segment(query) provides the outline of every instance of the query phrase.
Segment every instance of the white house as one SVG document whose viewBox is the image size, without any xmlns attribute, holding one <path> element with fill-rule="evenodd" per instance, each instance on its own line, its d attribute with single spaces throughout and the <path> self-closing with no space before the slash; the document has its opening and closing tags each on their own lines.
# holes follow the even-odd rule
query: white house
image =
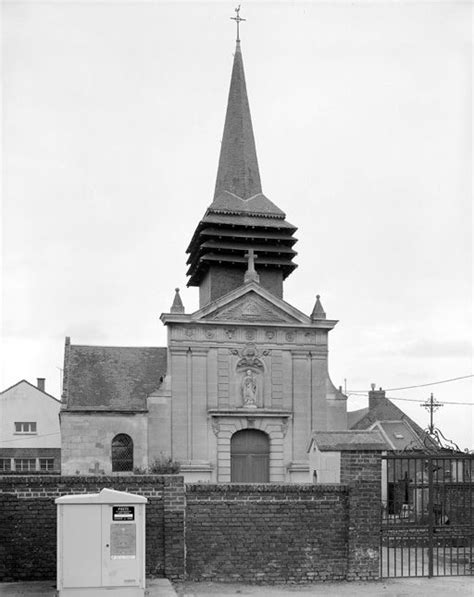
<svg viewBox="0 0 474 597">
<path fill-rule="evenodd" d="M 59 419 L 60 401 L 45 391 L 45 382 L 44 378 L 38 378 L 36 387 L 24 379 L 0 393 L 0 472 L 7 473 L 11 471 L 42 471 L 47 472 L 60 470 L 60 461 L 61 445 Z"/>
</svg>

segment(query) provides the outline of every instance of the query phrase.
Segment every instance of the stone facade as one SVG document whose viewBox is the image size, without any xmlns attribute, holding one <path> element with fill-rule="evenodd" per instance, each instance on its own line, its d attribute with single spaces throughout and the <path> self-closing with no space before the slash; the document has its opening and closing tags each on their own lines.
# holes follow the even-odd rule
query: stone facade
<svg viewBox="0 0 474 597">
<path fill-rule="evenodd" d="M 148 419 L 146 413 L 101 412 L 97 413 L 68 411 L 64 409 L 61 413 L 61 429 L 63 440 L 63 449 L 62 474 L 69 475 L 120 474 L 112 472 L 112 440 L 119 434 L 126 434 L 133 440 L 133 468 L 145 469 L 148 464 L 148 448 L 147 444 L 148 426 Z"/>
<path fill-rule="evenodd" d="M 346 397 L 332 385 L 328 373 L 327 335 L 336 322 L 328 320 L 314 321 L 252 281 L 193 314 L 164 314 L 161 319 L 168 327 L 169 349 L 169 368 L 161 398 L 164 411 L 166 395 L 171 395 L 171 456 L 182 463 L 187 480 L 227 482 L 231 481 L 231 458 L 230 441 L 234 433 L 243 429 L 261 430 L 268 435 L 270 442 L 270 482 L 309 482 L 307 443 L 313 429 L 346 429 Z M 247 382 L 254 386 L 249 396 L 245 386 Z"/>
</svg>

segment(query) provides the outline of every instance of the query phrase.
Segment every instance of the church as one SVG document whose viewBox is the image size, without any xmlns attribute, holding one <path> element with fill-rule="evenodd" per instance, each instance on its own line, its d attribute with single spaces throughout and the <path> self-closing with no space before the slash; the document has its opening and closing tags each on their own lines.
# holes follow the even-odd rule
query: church
<svg viewBox="0 0 474 597">
<path fill-rule="evenodd" d="M 287 221 L 285 212 L 263 194 L 246 86 L 241 47 L 237 36 L 214 198 L 198 223 L 187 249 L 188 285 L 199 288 L 199 310 L 187 314 L 177 288 L 170 309 L 160 316 L 168 337 L 167 347 L 116 347 L 75 345 L 66 337 L 62 406 L 60 416 L 62 444 L 62 474 L 109 474 L 148 469 L 155 461 L 170 459 L 178 462 L 185 481 L 298 483 L 310 481 L 308 446 L 314 431 L 347 430 L 346 396 L 332 384 L 328 372 L 328 338 L 337 321 L 327 318 L 318 295 L 311 313 L 304 313 L 284 300 L 284 281 L 295 269 L 295 226 Z"/>
</svg>

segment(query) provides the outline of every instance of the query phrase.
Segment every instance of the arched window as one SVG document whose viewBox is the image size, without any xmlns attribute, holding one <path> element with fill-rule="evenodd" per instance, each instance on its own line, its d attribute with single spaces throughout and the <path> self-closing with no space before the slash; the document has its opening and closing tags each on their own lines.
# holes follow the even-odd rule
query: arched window
<svg viewBox="0 0 474 597">
<path fill-rule="evenodd" d="M 117 434 L 112 441 L 112 472 L 129 471 L 133 471 L 133 441 L 131 437 L 126 434 Z"/>
<path fill-rule="evenodd" d="M 261 431 L 251 429 L 247 429 L 236 432 L 231 439 L 231 482 L 244 483 L 262 483 L 269 482 L 269 464 L 270 444 L 268 435 Z"/>
</svg>

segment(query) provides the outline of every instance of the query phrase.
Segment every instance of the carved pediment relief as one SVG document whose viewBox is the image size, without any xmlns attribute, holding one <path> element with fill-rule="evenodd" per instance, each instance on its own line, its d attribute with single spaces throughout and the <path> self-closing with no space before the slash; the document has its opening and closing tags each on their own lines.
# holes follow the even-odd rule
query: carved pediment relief
<svg viewBox="0 0 474 597">
<path fill-rule="evenodd" d="M 253 293 L 248 295 L 241 297 L 230 304 L 208 314 L 205 319 L 211 321 L 234 321 L 291 323 L 298 322 L 295 318 L 256 294 Z"/>
</svg>

